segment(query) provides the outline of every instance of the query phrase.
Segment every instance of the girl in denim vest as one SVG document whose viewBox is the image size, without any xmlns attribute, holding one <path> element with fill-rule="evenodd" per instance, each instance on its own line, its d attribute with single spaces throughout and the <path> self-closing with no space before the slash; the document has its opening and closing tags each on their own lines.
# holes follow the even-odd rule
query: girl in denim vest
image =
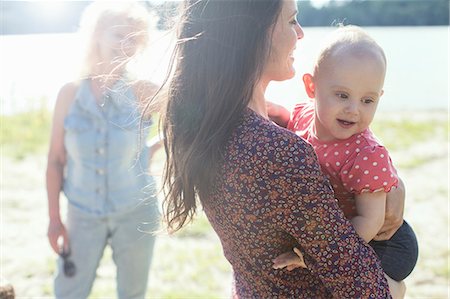
<svg viewBox="0 0 450 299">
<path fill-rule="evenodd" d="M 117 294 L 119 298 L 144 298 L 147 287 L 148 276 L 154 244 L 154 237 L 150 232 L 156 231 L 159 220 L 154 181 L 148 172 L 151 150 L 145 143 L 144 137 L 148 134 L 150 118 L 146 116 L 141 120 L 142 108 L 158 89 L 153 83 L 141 81 L 131 81 L 127 72 L 127 65 L 146 44 L 148 37 L 148 14 L 144 7 L 130 2 L 91 3 L 82 16 L 81 29 L 87 38 L 83 68 L 79 79 L 63 86 L 59 92 L 55 106 L 47 169 L 47 187 L 49 210 L 48 239 L 53 250 L 60 255 L 54 288 L 56 298 L 87 298 L 90 292 L 106 245 L 111 245 L 113 259 L 117 269 Z M 66 222 L 61 221 L 59 195 L 62 190 L 68 201 Z M 149 109 L 146 115 L 150 115 L 155 110 Z"/>
</svg>

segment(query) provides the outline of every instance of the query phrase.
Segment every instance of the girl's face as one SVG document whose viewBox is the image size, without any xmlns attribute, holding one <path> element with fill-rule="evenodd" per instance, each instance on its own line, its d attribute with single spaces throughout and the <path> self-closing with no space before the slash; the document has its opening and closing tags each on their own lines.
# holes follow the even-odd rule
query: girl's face
<svg viewBox="0 0 450 299">
<path fill-rule="evenodd" d="M 315 99 L 315 125 L 317 137 L 323 141 L 340 140 L 346 139 L 355 134 L 360 133 L 367 129 L 372 121 L 382 94 L 385 75 L 385 64 L 382 59 L 373 55 L 364 55 L 360 57 L 347 53 L 342 54 L 328 59 L 327 61 L 313 80 L 314 84 L 309 86 L 313 91 Z"/>
<path fill-rule="evenodd" d="M 303 38 L 304 34 L 302 29 L 296 18 L 297 14 L 296 2 L 292 0 L 283 0 L 282 5 L 281 12 L 273 28 L 270 52 L 269 57 L 263 72 L 263 78 L 268 81 L 281 81 L 293 78 L 295 74 L 295 70 L 293 66 L 294 58 L 293 53 L 295 49 L 297 40 Z"/>
<path fill-rule="evenodd" d="M 107 26 L 105 30 L 100 33 L 98 40 L 98 48 L 100 61 L 109 64 L 123 63 L 127 59 L 135 55 L 142 42 L 142 33 L 138 32 L 135 26 L 126 22 L 126 20 L 119 20 L 112 25 Z"/>
</svg>

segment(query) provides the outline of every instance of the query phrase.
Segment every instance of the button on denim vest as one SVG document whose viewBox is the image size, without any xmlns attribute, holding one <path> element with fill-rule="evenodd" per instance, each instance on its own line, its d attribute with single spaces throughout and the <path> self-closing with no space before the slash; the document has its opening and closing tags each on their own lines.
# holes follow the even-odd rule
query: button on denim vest
<svg viewBox="0 0 450 299">
<path fill-rule="evenodd" d="M 140 112 L 137 106 L 137 100 L 132 89 L 122 80 L 118 81 L 116 85 L 105 94 L 102 105 L 98 105 L 91 91 L 89 80 L 83 80 L 68 114 L 64 120 L 65 138 L 65 147 L 67 155 L 67 160 L 64 177 L 63 190 L 70 204 L 87 213 L 103 216 L 130 210 L 140 204 L 144 204 L 148 199 L 152 198 L 151 204 L 156 206 L 154 181 L 148 174 L 148 147 L 144 144 L 151 121 L 144 121 L 140 128 Z"/>
</svg>

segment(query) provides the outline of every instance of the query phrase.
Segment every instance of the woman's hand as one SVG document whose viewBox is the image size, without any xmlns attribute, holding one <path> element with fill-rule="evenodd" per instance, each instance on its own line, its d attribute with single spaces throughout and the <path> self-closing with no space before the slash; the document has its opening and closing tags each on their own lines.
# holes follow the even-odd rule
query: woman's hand
<svg viewBox="0 0 450 299">
<path fill-rule="evenodd" d="M 302 268 L 307 268 L 303 258 L 303 254 L 301 253 L 299 249 L 295 248 L 292 250 L 295 252 L 287 252 L 280 255 L 273 260 L 273 268 L 276 269 L 281 269 L 286 267 L 287 270 L 290 271 L 297 268 L 301 267 Z"/>
<path fill-rule="evenodd" d="M 403 223 L 403 218 L 405 198 L 405 187 L 402 180 L 399 177 L 398 187 L 391 190 L 387 195 L 386 203 L 385 220 L 383 226 L 373 240 L 379 241 L 386 240 L 390 239 L 400 227 Z"/>
<path fill-rule="evenodd" d="M 50 245 L 55 253 L 60 254 L 62 249 L 66 252 L 68 252 L 70 247 L 69 245 L 69 241 L 66 229 L 61 220 L 50 220 L 47 234 L 49 241 Z M 61 238 L 62 240 L 62 245 L 58 244 L 58 240 Z"/>
</svg>

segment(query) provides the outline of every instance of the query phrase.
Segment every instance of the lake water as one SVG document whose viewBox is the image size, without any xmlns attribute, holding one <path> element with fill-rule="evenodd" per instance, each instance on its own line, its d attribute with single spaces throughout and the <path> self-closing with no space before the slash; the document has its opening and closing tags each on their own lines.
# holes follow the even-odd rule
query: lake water
<svg viewBox="0 0 450 299">
<path fill-rule="evenodd" d="M 441 27 L 369 27 L 365 28 L 385 50 L 388 61 L 388 69 L 384 87 L 385 91 L 378 110 L 402 109 L 400 110 L 448 109 L 449 93 L 449 26 Z M 80 48 L 75 34 L 40 34 L 38 35 L 23 35 L 1 36 L 0 45 L 0 78 L 1 114 L 10 114 L 25 110 L 38 108 L 43 105 L 51 109 L 58 90 L 64 83 L 72 79 L 76 73 Z M 320 40 L 332 29 L 319 27 L 305 27 L 305 38 L 300 40 L 297 45 L 295 65 L 298 74 L 291 80 L 283 82 L 272 82 L 268 90 L 268 98 L 289 107 L 300 101 L 307 100 L 301 81 L 302 74 L 311 70 L 311 66 Z M 140 70 L 140 75 L 158 83 L 163 80 L 170 50 L 170 38 L 160 31 L 153 35 L 149 54 L 138 65 L 146 67 Z"/>
</svg>

